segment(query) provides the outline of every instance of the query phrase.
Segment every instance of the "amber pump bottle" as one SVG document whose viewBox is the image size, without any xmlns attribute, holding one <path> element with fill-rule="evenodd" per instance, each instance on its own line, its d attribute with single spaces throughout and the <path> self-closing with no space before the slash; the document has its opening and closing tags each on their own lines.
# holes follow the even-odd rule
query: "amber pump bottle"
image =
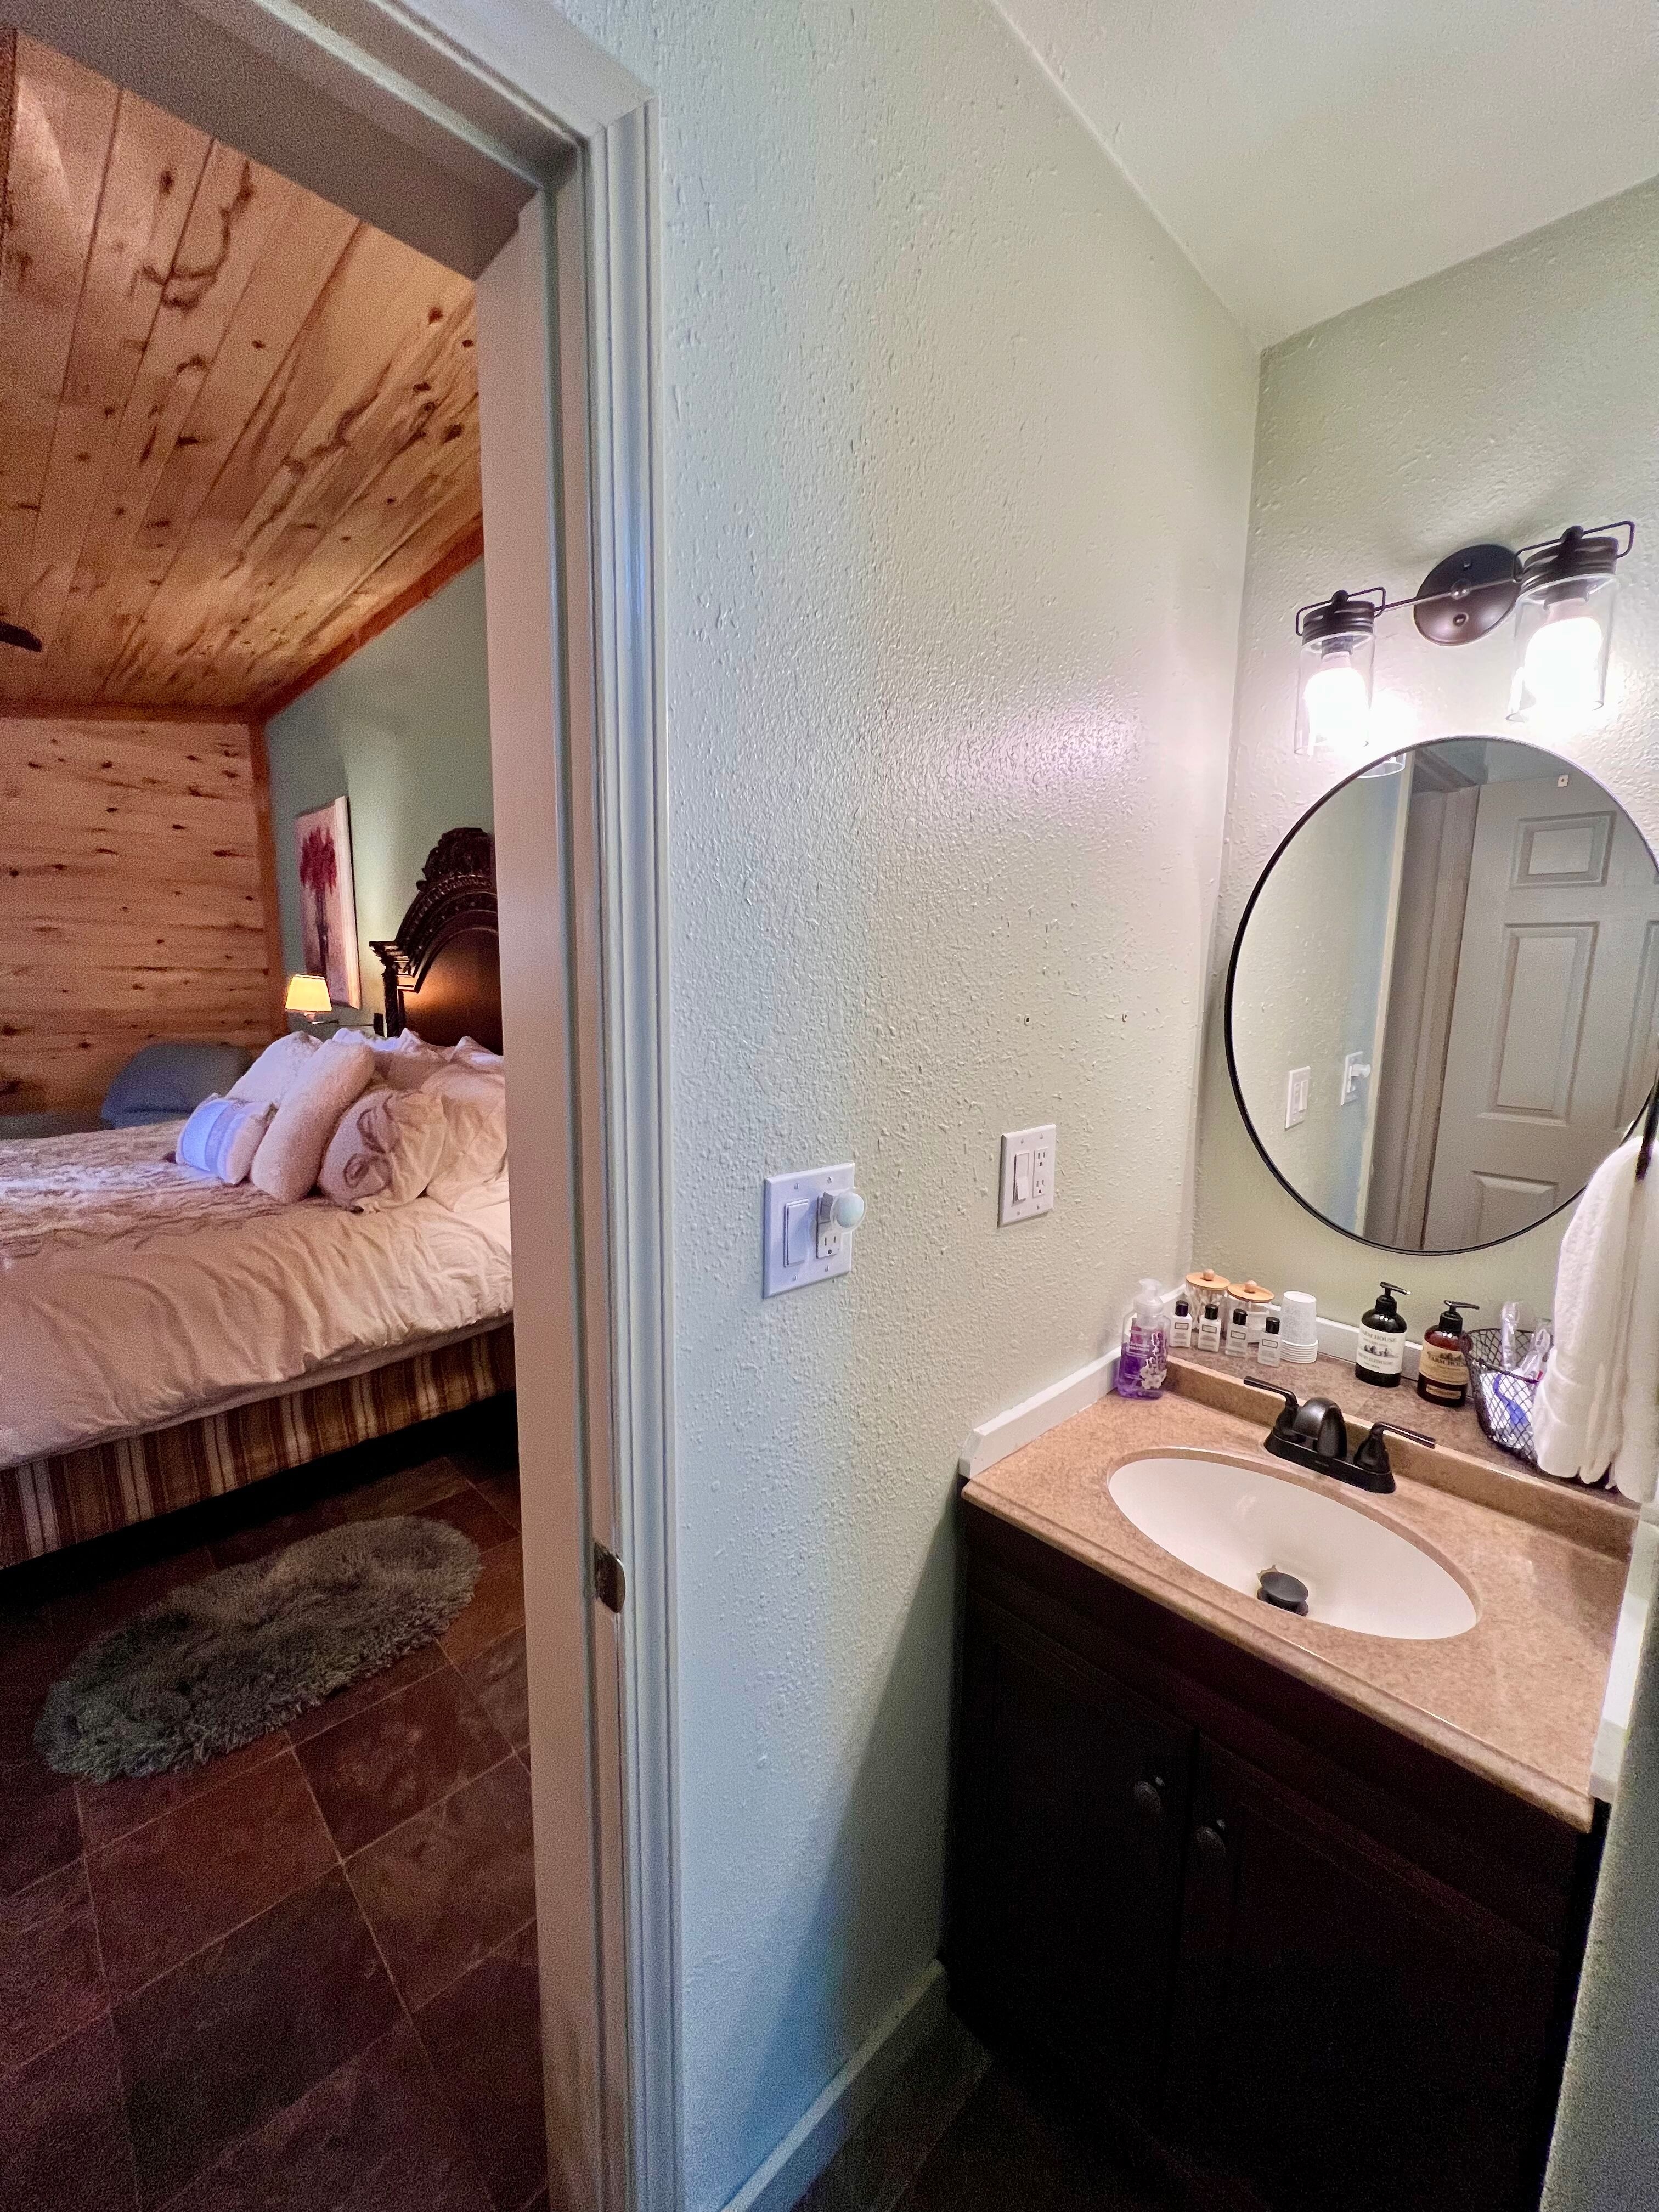
<svg viewBox="0 0 1659 2212">
<path fill-rule="evenodd" d="M 1461 1407 L 1467 1402 L 1469 1376 L 1463 1350 L 1465 1333 L 1461 1316 L 1464 1310 L 1480 1310 L 1476 1302 L 1447 1300 L 1435 1328 L 1425 1334 L 1415 1389 L 1419 1397 L 1432 1404 L 1451 1407 Z"/>
</svg>

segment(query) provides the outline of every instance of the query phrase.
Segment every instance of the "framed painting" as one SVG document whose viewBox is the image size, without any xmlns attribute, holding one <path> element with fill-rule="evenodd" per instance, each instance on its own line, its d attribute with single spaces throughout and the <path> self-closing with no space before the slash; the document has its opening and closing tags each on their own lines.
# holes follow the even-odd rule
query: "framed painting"
<svg viewBox="0 0 1659 2212">
<path fill-rule="evenodd" d="M 325 976 L 332 1000 L 337 1004 L 361 1007 L 362 996 L 348 799 L 343 795 L 326 805 L 297 815 L 295 828 L 302 922 L 302 954 L 306 973 Z"/>
</svg>

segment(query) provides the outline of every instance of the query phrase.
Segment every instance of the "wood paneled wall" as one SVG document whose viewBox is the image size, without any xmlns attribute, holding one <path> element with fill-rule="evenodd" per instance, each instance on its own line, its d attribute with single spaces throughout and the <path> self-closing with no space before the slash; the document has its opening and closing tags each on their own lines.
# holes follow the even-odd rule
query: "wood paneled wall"
<svg viewBox="0 0 1659 2212">
<path fill-rule="evenodd" d="M 0 714 L 0 1112 L 96 1108 L 113 1073 L 143 1043 L 158 1036 L 225 1039 L 258 1048 L 283 1027 L 281 955 L 261 730 L 237 721 L 81 714 L 58 718 Z"/>
</svg>

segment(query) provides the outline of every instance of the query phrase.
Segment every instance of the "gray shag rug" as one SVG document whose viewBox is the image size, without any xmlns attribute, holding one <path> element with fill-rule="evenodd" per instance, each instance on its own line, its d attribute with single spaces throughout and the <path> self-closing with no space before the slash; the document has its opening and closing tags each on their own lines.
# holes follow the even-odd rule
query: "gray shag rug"
<svg viewBox="0 0 1659 2212">
<path fill-rule="evenodd" d="M 482 1565 L 476 1545 L 449 1525 L 413 1515 L 355 1523 L 301 1540 L 267 1559 L 222 1570 L 178 1590 L 88 1646 L 50 1690 L 34 1733 L 38 1750 L 54 1771 L 100 1782 L 148 1776 L 200 1763 L 257 1739 L 332 1694 L 441 1636 L 468 1601 Z"/>
</svg>

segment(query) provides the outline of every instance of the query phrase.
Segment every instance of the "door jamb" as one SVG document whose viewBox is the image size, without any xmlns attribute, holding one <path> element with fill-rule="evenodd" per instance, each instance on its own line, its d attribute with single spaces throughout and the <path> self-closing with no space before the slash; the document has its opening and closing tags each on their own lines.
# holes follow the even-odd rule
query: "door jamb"
<svg viewBox="0 0 1659 2212">
<path fill-rule="evenodd" d="M 564 904 L 576 1095 L 597 1103 L 599 1125 L 574 1188 L 588 1352 L 582 1386 L 588 1523 L 624 1561 L 629 1598 L 617 1620 L 597 1606 L 587 1575 L 590 1682 L 615 1682 L 617 1705 L 607 1726 L 603 1688 L 588 1701 L 598 1900 L 599 1996 L 612 2057 L 626 2052 L 626 2101 L 604 2098 L 622 2124 L 623 2185 L 605 2194 L 618 2212 L 675 2212 L 682 2199 L 675 1644 L 666 751 L 664 710 L 659 157 L 654 103 L 645 87 L 540 0 L 147 0 L 147 37 L 188 13 L 301 75 L 420 155 L 449 156 L 459 180 L 486 163 L 544 198 L 561 262 L 553 395 L 566 489 L 551 579 L 564 714 L 558 735 L 568 823 L 594 843 L 567 873 Z M 17 26 L 166 105 L 167 85 L 146 81 L 125 0 L 11 0 Z M 591 677 L 591 732 L 572 729 L 571 685 Z M 271 162 L 306 183 L 305 117 L 294 118 L 296 157 Z M 573 499 L 574 465 L 585 478 L 586 499 Z M 605 1815 L 605 1782 L 614 1784 L 615 1819 Z"/>
</svg>

